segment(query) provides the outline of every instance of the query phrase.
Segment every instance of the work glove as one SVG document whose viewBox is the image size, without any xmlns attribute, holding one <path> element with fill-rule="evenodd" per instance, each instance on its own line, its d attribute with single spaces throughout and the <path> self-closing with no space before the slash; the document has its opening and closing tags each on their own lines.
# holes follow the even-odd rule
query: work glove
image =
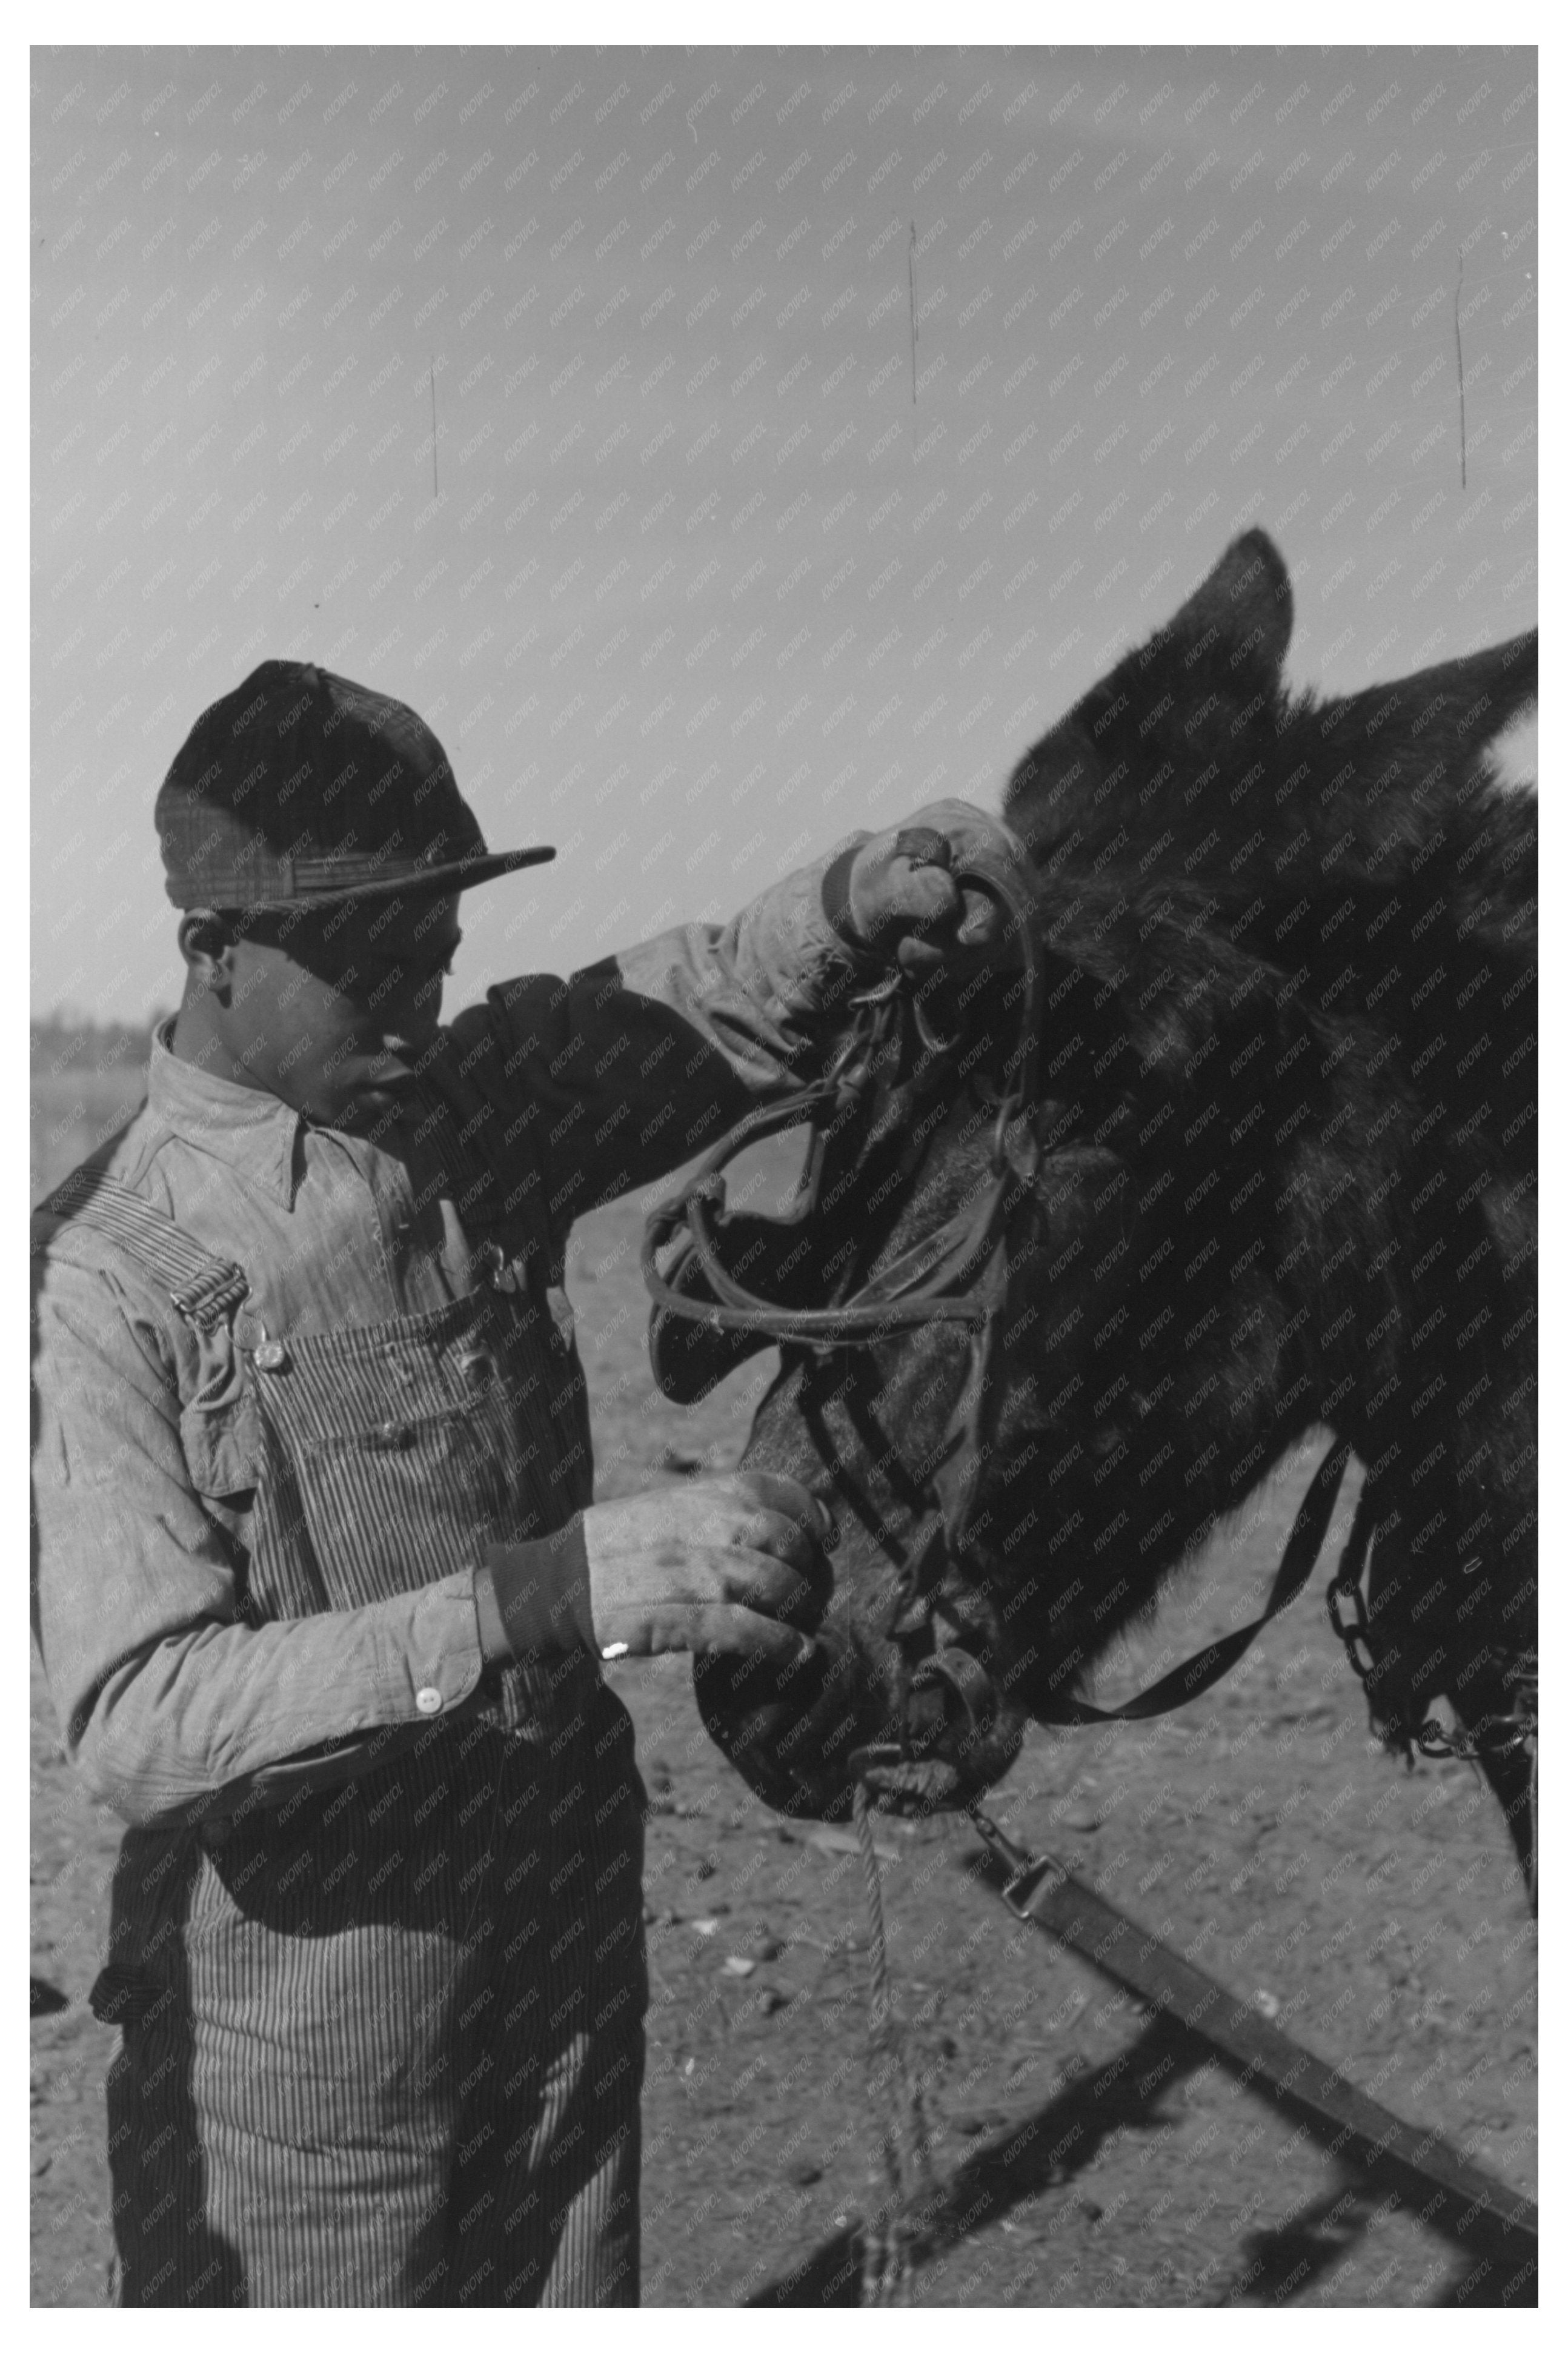
<svg viewBox="0 0 1568 2353">
<path fill-rule="evenodd" d="M 551 1539 L 486 1548 L 485 1567 L 512 1657 L 590 1649 L 601 1656 L 649 1656 L 667 1651 L 758 1655 L 787 1665 L 805 1657 L 832 1586 L 822 1546 L 832 1524 L 825 1508 L 794 1480 L 770 1473 L 741 1472 L 590 1506 Z"/>
<path fill-rule="evenodd" d="M 824 909 L 839 937 L 863 960 L 899 966 L 917 982 L 945 969 L 960 977 L 983 965 L 1015 965 L 1022 955 L 996 898 L 971 885 L 960 889 L 950 871 L 980 857 L 993 868 L 1003 862 L 1022 879 L 1029 873 L 1024 848 L 1000 820 L 961 800 L 944 800 L 921 807 L 897 827 L 873 835 L 838 855 L 823 878 Z"/>
</svg>

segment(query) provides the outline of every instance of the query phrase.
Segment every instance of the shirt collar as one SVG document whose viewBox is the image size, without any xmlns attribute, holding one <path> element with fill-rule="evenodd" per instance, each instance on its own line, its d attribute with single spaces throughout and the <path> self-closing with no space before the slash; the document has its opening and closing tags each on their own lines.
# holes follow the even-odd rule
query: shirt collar
<svg viewBox="0 0 1568 2353">
<path fill-rule="evenodd" d="M 174 1025 L 173 1017 L 154 1032 L 148 1082 L 148 1108 L 184 1141 L 233 1167 L 249 1185 L 288 1209 L 293 1207 L 296 1138 L 302 1124 L 302 1114 L 270 1092 L 237 1083 L 171 1053 L 169 1043 Z"/>
</svg>

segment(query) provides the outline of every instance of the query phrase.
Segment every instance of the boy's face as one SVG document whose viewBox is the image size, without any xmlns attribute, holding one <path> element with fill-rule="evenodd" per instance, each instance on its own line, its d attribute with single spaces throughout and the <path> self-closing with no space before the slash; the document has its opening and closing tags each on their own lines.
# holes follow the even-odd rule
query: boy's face
<svg viewBox="0 0 1568 2353">
<path fill-rule="evenodd" d="M 234 943 L 229 964 L 230 989 L 217 1026 L 229 1054 L 248 1082 L 274 1093 L 318 1124 L 362 1131 L 380 1124 L 408 1093 L 416 1059 L 439 1025 L 443 978 L 461 939 L 456 896 L 250 915 Z"/>
</svg>

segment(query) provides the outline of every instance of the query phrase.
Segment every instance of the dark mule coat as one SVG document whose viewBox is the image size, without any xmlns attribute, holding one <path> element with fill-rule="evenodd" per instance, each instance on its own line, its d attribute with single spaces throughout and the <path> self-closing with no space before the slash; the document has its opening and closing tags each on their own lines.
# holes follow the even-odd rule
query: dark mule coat
<svg viewBox="0 0 1568 2353">
<path fill-rule="evenodd" d="M 1534 634 L 1346 698 L 1290 694 L 1280 682 L 1292 604 L 1282 560 L 1256 531 L 1237 541 L 1166 628 L 1125 659 L 1017 764 L 1002 807 L 1033 860 L 1044 979 L 1036 1180 L 1009 1235 L 1010 1286 L 971 1517 L 976 1538 L 944 1573 L 944 1627 L 984 1661 L 1007 1699 L 982 1771 L 1004 1770 L 1028 1713 L 1047 1714 L 1288 1447 L 1323 1424 L 1354 1448 L 1373 1536 L 1370 1574 L 1376 1720 L 1399 1743 L 1441 1694 L 1467 1723 L 1510 1706 L 1504 1675 L 1535 1643 L 1536 797 L 1498 782 L 1487 748 L 1535 693 Z M 791 1349 L 753 1429 L 747 1461 L 789 1470 L 835 1497 L 844 1526 L 821 1675 L 776 1694 L 710 1669 L 698 1677 L 709 1724 L 767 1796 L 814 1810 L 842 1800 L 848 1746 L 884 1728 L 896 1682 L 884 1628 L 897 1574 L 953 1481 L 954 1416 L 969 1351 L 950 1330 L 816 1360 Z M 966 1016 L 976 1050 L 934 1115 L 915 1088 L 890 1084 L 835 1179 L 832 1230 L 789 1278 L 798 1296 L 822 1297 L 851 1237 L 861 1272 L 935 1225 L 973 1181 L 986 1135 L 983 1071 L 1005 1052 L 1012 1016 L 994 990 Z"/>
</svg>

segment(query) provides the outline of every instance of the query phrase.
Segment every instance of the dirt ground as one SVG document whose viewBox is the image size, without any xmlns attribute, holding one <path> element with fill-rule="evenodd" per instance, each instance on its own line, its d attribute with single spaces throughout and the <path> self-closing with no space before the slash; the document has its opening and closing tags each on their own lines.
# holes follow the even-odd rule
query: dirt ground
<svg viewBox="0 0 1568 2353">
<path fill-rule="evenodd" d="M 1536 1950 L 1533 1925 L 1493 1802 L 1462 1764 L 1424 1763 L 1411 1775 L 1370 1747 L 1361 1698 L 1326 1621 L 1319 1580 L 1218 1690 L 1175 1720 L 1096 1734 L 1036 1731 L 991 1809 L 1006 1829 L 1062 1860 L 1405 2119 L 1438 2134 L 1516 2189 L 1535 2195 Z M 920 2303 L 941 2306 L 1377 2306 L 1532 2304 L 1535 2284 L 1498 2244 L 1425 2223 L 1410 2188 L 1362 2171 L 1097 1975 L 1009 1914 L 972 1871 L 979 1842 L 966 1825 L 878 1825 L 895 1998 L 926 2094 L 943 2221 L 916 2283 Z M 643 2190 L 643 2302 L 664 2306 L 854 2301 L 854 2226 L 880 2195 L 866 2086 L 866 1928 L 858 1862 L 844 1833 L 781 1822 L 757 1801 L 704 1735 L 683 1662 L 610 1670 L 632 1714 L 651 1801 L 646 1896 L 652 1972 Z M 76 1792 L 35 1658 L 32 1688 L 32 1968 L 66 2002 L 32 2023 L 32 2302 L 45 2306 L 101 2304 L 111 2251 L 101 2087 L 114 2037 L 85 2008 L 102 1943 L 116 1824 Z M 567 1271 L 591 1389 L 603 1496 L 733 1463 L 772 1358 L 759 1359 L 690 1413 L 658 1399 L 647 1374 L 633 1201 L 584 1221 Z M 1172 1597 L 1160 1630 L 1194 1648 L 1257 1608 L 1311 1465 L 1308 1456 L 1265 1489 Z M 43 1081 L 34 1084 L 35 1195 L 79 1157 L 123 1086 Z M 1141 1680 L 1132 1650 L 1104 1680 L 1102 1703 Z"/>
</svg>

